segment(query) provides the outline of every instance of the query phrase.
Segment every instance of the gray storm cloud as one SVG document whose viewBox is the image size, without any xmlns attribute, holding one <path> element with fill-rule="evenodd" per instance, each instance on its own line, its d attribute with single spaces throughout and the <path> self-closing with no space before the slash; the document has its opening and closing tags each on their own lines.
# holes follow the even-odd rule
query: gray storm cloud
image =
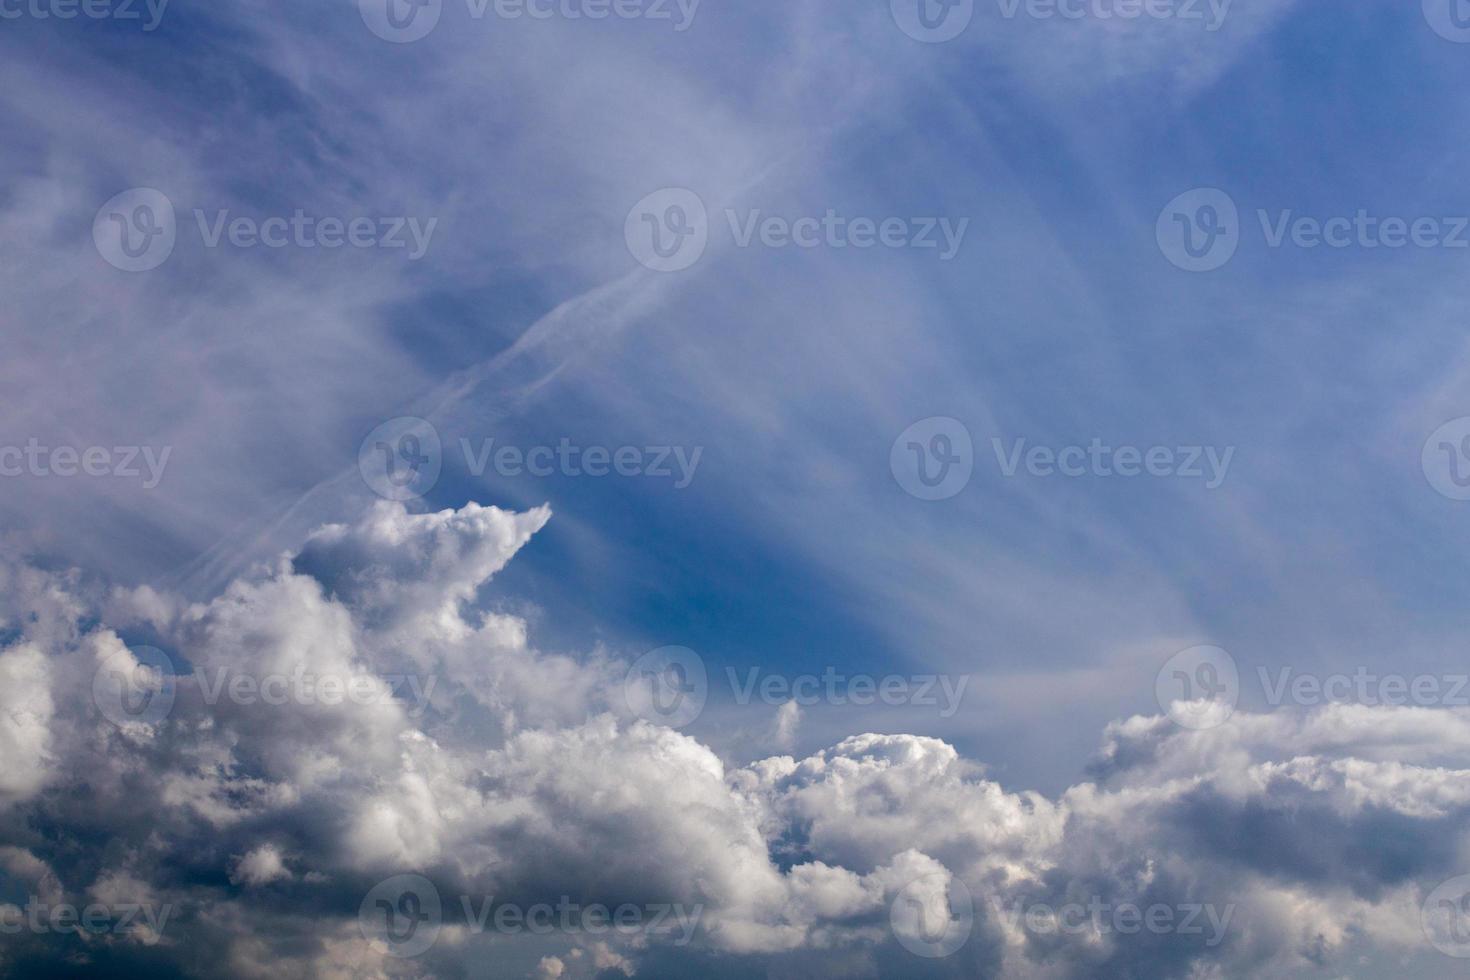
<svg viewBox="0 0 1470 980">
<path fill-rule="evenodd" d="M 728 761 L 694 737 L 630 717 L 618 694 L 626 662 L 603 652 L 575 658 L 538 651 L 524 619 L 481 609 L 482 589 L 551 517 L 476 506 L 424 515 L 384 502 L 353 523 L 320 528 L 297 552 L 234 582 L 212 601 L 191 604 L 150 589 L 109 591 L 84 575 L 5 565 L 0 673 L 0 845 L 9 903 L 40 893 L 81 907 L 102 901 L 166 911 L 156 925 L 93 936 L 23 930 L 0 953 L 11 967 L 72 959 L 136 968 L 162 960 L 206 976 L 442 975 L 481 943 L 514 944 L 460 914 L 458 896 L 493 896 L 500 901 L 665 905 L 699 915 L 692 928 L 594 940 L 575 931 L 561 938 L 562 976 L 603 963 L 770 963 L 827 953 L 834 976 L 860 962 L 881 975 L 953 968 L 1003 976 L 1204 976 L 1311 967 L 1371 950 L 1425 952 L 1420 903 L 1465 860 L 1470 721 L 1462 711 L 1334 706 L 1306 713 L 1242 714 L 1212 731 L 1182 731 L 1164 717 L 1133 717 L 1108 727 L 1091 779 L 1053 798 L 1006 789 L 940 739 L 859 733 L 811 756 Z M 359 929 L 358 904 L 376 882 L 405 873 L 423 875 L 447 901 L 441 941 L 417 958 L 398 958 Z M 174 665 L 166 710 L 120 711 L 97 676 L 139 663 L 142 636 Z M 209 667 L 249 678 L 299 678 L 268 698 L 263 683 L 205 698 Z M 951 913 L 943 957 L 913 954 L 936 938 L 927 908 Z M 435 677 L 426 705 L 392 677 Z"/>
</svg>

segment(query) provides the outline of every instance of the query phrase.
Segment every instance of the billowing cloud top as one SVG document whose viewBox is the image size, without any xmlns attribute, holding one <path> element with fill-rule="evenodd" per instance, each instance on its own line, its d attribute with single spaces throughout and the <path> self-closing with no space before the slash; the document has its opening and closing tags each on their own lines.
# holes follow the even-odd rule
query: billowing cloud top
<svg viewBox="0 0 1470 980">
<path fill-rule="evenodd" d="M 1461 711 L 1333 706 L 1308 713 L 1242 714 L 1209 731 L 1185 731 L 1165 717 L 1134 717 L 1109 726 L 1091 780 L 1052 798 L 1008 791 L 941 740 L 900 734 L 857 734 L 813 755 L 733 764 L 693 737 L 633 716 L 621 692 L 626 663 L 601 652 L 574 658 L 538 651 L 522 618 L 485 610 L 483 588 L 551 517 L 546 508 L 518 514 L 478 505 L 427 515 L 382 502 L 355 523 L 322 527 L 298 551 L 235 581 L 209 602 L 193 603 L 150 589 L 109 591 L 82 574 L 0 566 L 0 883 L 0 902 L 12 918 L 40 905 L 92 908 L 103 928 L 17 930 L 0 947 L 7 972 L 86 964 L 95 969 L 223 976 L 454 976 L 493 956 L 497 975 L 776 974 L 1202 977 L 1278 973 L 1431 949 L 1422 911 L 1438 886 L 1468 864 L 1470 719 Z M 545 933 L 496 918 L 497 910 L 545 906 L 558 925 Z M 627 928 L 598 928 L 592 907 L 634 909 Z"/>
</svg>

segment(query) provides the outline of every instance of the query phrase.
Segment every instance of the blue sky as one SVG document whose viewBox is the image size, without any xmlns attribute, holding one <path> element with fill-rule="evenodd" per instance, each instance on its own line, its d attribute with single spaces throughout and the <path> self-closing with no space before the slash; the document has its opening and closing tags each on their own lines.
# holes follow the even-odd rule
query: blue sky
<svg viewBox="0 0 1470 980">
<path fill-rule="evenodd" d="M 54 571 L 78 567 L 90 592 L 145 586 L 203 605 L 328 524 L 354 524 L 379 498 L 358 466 L 364 437 L 393 418 L 425 418 L 441 440 L 440 476 L 406 503 L 411 515 L 482 505 L 553 513 L 473 605 L 524 619 L 542 652 L 623 662 L 669 644 L 696 650 L 710 673 L 709 706 L 685 731 L 733 768 L 770 755 L 776 704 L 736 704 L 725 672 L 970 677 L 961 709 L 812 704 L 778 741 L 797 760 L 863 733 L 941 738 L 1009 791 L 1059 795 L 1088 777 L 1110 721 L 1160 714 L 1154 679 L 1173 654 L 1202 644 L 1223 647 L 1240 667 L 1239 711 L 1269 710 L 1258 672 L 1450 674 L 1464 667 L 1465 503 L 1435 489 L 1449 460 L 1425 440 L 1470 412 L 1464 320 L 1468 170 L 1470 46 L 1440 35 L 1440 5 L 1234 0 L 1214 31 L 1203 18 L 1041 18 L 979 0 L 963 34 L 939 44 L 908 37 L 886 3 L 698 4 L 684 31 L 672 20 L 473 17 L 464 0 L 447 0 L 431 33 L 407 44 L 376 37 L 356 3 L 171 2 L 157 21 L 39 18 L 30 6 L 0 24 L 0 280 L 7 295 L 0 444 L 170 448 L 162 479 L 5 478 L 0 524 L 13 559 Z M 294 214 L 434 221 L 424 249 L 211 246 L 195 212 L 261 221 Z M 700 448 L 691 477 L 475 474 L 459 448 L 494 445 Z M 1023 445 L 1231 450 L 1221 477 L 1005 474 L 1004 451 Z M 730 222 L 825 215 L 960 228 L 955 248 L 740 245 Z M 91 239 L 110 199 L 132 188 L 155 188 L 174 207 L 177 243 L 156 269 L 124 272 Z M 630 209 L 667 187 L 692 191 L 707 213 L 708 246 L 687 269 L 653 271 L 629 247 Z M 916 421 L 959 420 L 972 442 L 970 480 L 947 500 L 918 500 L 889 465 L 895 442 Z M 1167 205 L 1200 187 L 1220 190 L 1236 206 L 1231 259 L 1205 273 L 1179 267 Z M 1273 222 L 1357 216 L 1436 222 L 1432 247 L 1271 245 Z"/>
</svg>

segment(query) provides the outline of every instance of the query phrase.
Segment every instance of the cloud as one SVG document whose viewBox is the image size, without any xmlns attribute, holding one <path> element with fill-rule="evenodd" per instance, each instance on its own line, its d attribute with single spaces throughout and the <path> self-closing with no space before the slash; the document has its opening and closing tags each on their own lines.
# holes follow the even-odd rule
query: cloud
<svg viewBox="0 0 1470 980">
<path fill-rule="evenodd" d="M 232 884 L 252 886 L 266 885 L 272 882 L 291 878 L 291 873 L 287 868 L 279 851 L 267 843 L 252 850 L 236 861 L 229 877 Z"/>
<path fill-rule="evenodd" d="M 875 969 L 932 941 L 934 918 L 966 901 L 972 911 L 952 961 L 1005 976 L 1202 975 L 1339 963 L 1361 949 L 1416 951 L 1419 901 L 1466 858 L 1470 817 L 1470 718 L 1456 710 L 1334 706 L 1307 713 L 1242 714 L 1212 731 L 1182 731 L 1164 717 L 1132 717 L 1109 726 L 1089 779 L 1054 797 L 1009 791 L 941 740 L 911 735 L 858 734 L 804 758 L 777 756 L 730 767 L 696 738 L 619 714 L 617 663 L 599 654 L 580 662 L 536 650 L 523 621 L 477 612 L 484 586 L 545 524 L 550 514 L 477 507 L 426 515 L 383 503 L 355 523 L 321 528 L 296 553 L 235 582 L 209 602 L 186 604 L 160 594 L 129 603 L 76 577 L 10 565 L 6 626 L 21 635 L 0 653 L 7 756 L 0 840 L 4 871 L 51 898 L 169 910 L 108 944 L 113 956 L 161 956 L 202 975 L 251 975 L 245 963 L 278 962 L 287 975 L 332 975 L 334 957 L 348 957 L 364 975 L 396 975 L 507 937 L 478 932 L 453 896 L 482 895 L 523 906 L 561 902 L 671 908 L 690 923 L 587 943 L 577 934 L 529 970 L 634 969 L 642 958 L 702 956 L 774 964 L 821 950 Z M 403 872 L 424 875 L 444 897 L 445 938 L 422 961 L 400 962 L 356 932 L 358 904 L 377 881 Z M 93 693 L 93 678 L 129 652 L 117 633 L 164 623 L 156 638 L 177 668 L 167 714 L 109 721 Z M 1167 909 L 1176 924 L 1193 909 L 1202 929 L 1119 931 L 1108 916 L 1123 907 Z M 389 679 L 404 664 L 442 679 L 421 713 Z M 316 678 L 318 684 L 264 700 L 265 685 L 209 688 L 220 670 L 230 677 Z M 1102 929 L 1048 929 L 1041 910 L 1091 909 Z M 69 943 L 29 936 L 26 956 L 69 955 Z M 323 679 L 337 678 L 363 700 L 326 696 Z M 112 840 L 90 858 L 59 841 Z M 206 964 L 184 952 L 202 941 L 222 952 Z"/>
<path fill-rule="evenodd" d="M 27 798 L 35 793 L 45 781 L 50 763 L 50 725 L 53 713 L 48 664 L 43 651 L 28 644 L 10 648 L 0 655 L 0 752 L 8 761 L 0 773 L 0 797 Z"/>
</svg>

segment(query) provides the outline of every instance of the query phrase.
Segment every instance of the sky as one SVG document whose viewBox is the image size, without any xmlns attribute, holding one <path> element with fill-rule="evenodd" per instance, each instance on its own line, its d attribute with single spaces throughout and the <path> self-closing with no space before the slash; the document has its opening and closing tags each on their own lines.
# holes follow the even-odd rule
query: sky
<svg viewBox="0 0 1470 980">
<path fill-rule="evenodd" d="M 1470 497 L 1470 277 L 1469 2 L 1251 0 L 308 0 L 0 0 L 0 724 L 0 972 L 13 976 L 362 977 L 1438 977 L 1470 974 L 1470 674 L 1465 655 Z M 97 910 L 98 929 L 58 927 L 53 909 Z M 544 932 L 495 919 L 567 907 Z M 638 912 L 625 928 L 595 928 L 595 905 Z"/>
</svg>

